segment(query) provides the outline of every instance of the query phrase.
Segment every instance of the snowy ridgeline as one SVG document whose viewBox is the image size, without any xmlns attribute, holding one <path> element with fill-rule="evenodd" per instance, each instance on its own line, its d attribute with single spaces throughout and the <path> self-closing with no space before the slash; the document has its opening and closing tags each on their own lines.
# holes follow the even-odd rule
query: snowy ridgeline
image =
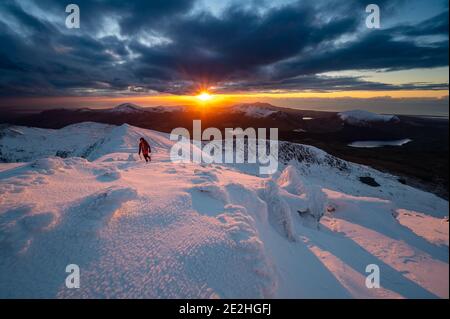
<svg viewBox="0 0 450 319">
<path fill-rule="evenodd" d="M 358 126 L 364 126 L 371 123 L 382 123 L 391 122 L 396 123 L 400 121 L 398 117 L 394 115 L 382 115 L 373 113 L 368 111 L 360 110 L 350 110 L 352 111 L 347 111 L 339 113 L 338 114 L 342 121 L 348 124 Z"/>
<path fill-rule="evenodd" d="M 258 176 L 256 164 L 220 164 L 171 163 L 168 153 L 173 143 L 166 134 L 125 125 L 113 126 L 94 123 L 83 123 L 56 130 L 4 126 L 0 131 L 0 156 L 6 163 L 0 164 L 0 297 L 116 298 L 270 298 L 448 298 L 448 202 L 433 195 L 399 183 L 395 177 L 369 168 L 338 159 L 316 148 L 293 143 L 279 143 L 280 162 L 279 171 L 271 176 Z M 81 289 L 68 289 L 65 285 L 67 264 L 78 264 L 81 270 Z M 367 289 L 365 268 L 372 263 L 380 267 L 381 289 Z M 147 164 L 138 160 L 136 144 L 141 135 L 152 145 L 152 163 Z"/>
</svg>

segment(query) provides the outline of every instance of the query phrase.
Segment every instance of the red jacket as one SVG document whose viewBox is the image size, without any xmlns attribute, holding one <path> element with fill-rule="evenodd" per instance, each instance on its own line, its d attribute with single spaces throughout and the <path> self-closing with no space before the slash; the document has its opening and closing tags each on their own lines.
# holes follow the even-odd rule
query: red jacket
<svg viewBox="0 0 450 319">
<path fill-rule="evenodd" d="M 150 146 L 147 141 L 144 140 L 139 143 L 139 156 L 141 153 L 145 155 L 146 154 L 151 153 L 151 149 Z"/>
</svg>

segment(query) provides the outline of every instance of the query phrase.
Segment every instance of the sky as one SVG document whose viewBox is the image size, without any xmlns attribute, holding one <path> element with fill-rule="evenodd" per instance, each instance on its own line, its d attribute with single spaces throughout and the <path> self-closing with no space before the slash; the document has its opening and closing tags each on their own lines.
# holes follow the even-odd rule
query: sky
<svg viewBox="0 0 450 319">
<path fill-rule="evenodd" d="M 131 1 L 109 0 L 73 0 L 80 7 L 80 29 L 66 28 L 65 0 L 1 0 L 0 7 L 0 108 L 31 107 L 106 107 L 125 102 L 137 103 L 143 106 L 193 104 L 200 102 L 196 95 L 206 91 L 212 95 L 207 104 L 213 105 L 260 101 L 288 107 L 327 110 L 360 108 L 387 113 L 448 115 L 448 0 L 323 0 L 305 1 L 283 0 L 139 0 Z M 376 3 L 381 9 L 381 29 L 369 29 L 366 25 L 366 4 Z"/>
</svg>

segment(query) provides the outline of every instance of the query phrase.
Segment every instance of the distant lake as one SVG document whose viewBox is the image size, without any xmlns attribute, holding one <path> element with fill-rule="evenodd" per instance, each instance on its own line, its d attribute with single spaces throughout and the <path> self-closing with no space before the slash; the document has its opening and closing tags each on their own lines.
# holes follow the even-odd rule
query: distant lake
<svg viewBox="0 0 450 319">
<path fill-rule="evenodd" d="M 312 120 L 315 118 L 309 117 L 303 117 L 302 120 Z"/>
<path fill-rule="evenodd" d="M 401 146 L 406 144 L 412 141 L 411 139 L 400 139 L 402 140 L 382 141 L 356 141 L 349 144 L 347 145 L 351 147 L 362 148 L 374 148 L 386 146 Z"/>
</svg>

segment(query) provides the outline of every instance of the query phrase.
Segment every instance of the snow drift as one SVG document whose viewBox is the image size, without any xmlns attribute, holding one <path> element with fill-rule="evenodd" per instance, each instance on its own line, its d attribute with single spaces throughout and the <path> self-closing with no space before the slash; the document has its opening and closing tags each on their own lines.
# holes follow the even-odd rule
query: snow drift
<svg viewBox="0 0 450 319">
<path fill-rule="evenodd" d="M 167 134 L 125 125 L 115 126 L 92 123 L 82 123 L 55 130 L 20 127 L 3 127 L 0 131 L 0 156 L 5 163 L 0 164 L 0 298 L 55 298 L 448 298 L 448 202 L 433 195 L 399 183 L 395 177 L 367 167 L 343 161 L 313 147 L 283 142 L 279 149 L 280 163 L 278 172 L 268 177 L 258 176 L 255 164 L 215 164 L 173 163 L 169 160 L 170 141 Z M 366 267 L 369 263 L 379 265 L 382 288 L 369 290 L 365 285 Z M 68 289 L 65 285 L 67 264 L 77 264 L 81 270 L 81 285 L 79 289 Z M 137 158 L 137 139 L 143 135 L 153 147 L 152 162 L 147 164 Z M 376 187 L 361 183 L 360 177 L 372 177 L 380 186 Z"/>
</svg>

